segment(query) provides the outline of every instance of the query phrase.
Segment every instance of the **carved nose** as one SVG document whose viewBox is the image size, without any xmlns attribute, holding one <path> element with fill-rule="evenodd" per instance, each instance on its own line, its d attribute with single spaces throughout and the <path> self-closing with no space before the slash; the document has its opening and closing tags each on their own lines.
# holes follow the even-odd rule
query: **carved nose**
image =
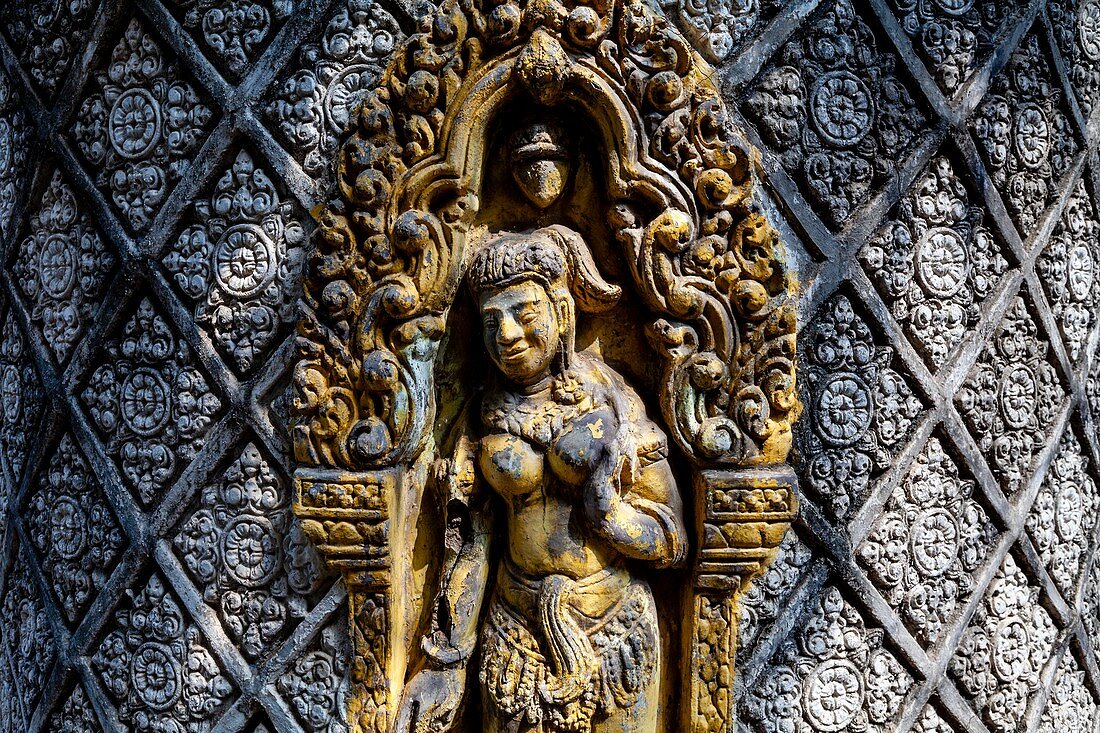
<svg viewBox="0 0 1100 733">
<path fill-rule="evenodd" d="M 509 345 L 514 343 L 522 337 L 522 330 L 514 320 L 506 319 L 501 322 L 498 332 L 497 337 L 498 344 Z"/>
</svg>

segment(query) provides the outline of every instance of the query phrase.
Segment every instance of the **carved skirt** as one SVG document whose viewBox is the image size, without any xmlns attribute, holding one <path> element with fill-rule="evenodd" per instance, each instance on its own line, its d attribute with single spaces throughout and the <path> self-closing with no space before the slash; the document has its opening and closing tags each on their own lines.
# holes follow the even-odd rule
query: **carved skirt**
<svg viewBox="0 0 1100 733">
<path fill-rule="evenodd" d="M 507 562 L 502 564 L 497 585 L 481 635 L 481 660 L 480 679 L 486 703 L 500 720 L 525 719 L 528 724 L 563 733 L 589 733 L 596 722 L 639 705 L 656 705 L 656 699 L 641 700 L 642 693 L 653 686 L 658 670 L 660 636 L 652 593 L 647 583 L 633 579 L 624 568 L 612 568 L 576 581 L 558 574 L 539 579 L 526 578 Z"/>
</svg>

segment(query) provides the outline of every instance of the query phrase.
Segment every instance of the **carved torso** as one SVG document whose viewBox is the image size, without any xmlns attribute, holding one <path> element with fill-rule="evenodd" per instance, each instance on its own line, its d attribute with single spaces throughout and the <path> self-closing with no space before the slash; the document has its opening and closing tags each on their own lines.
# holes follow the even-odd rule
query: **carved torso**
<svg viewBox="0 0 1100 733">
<path fill-rule="evenodd" d="M 622 561 L 620 555 L 586 525 L 582 486 L 620 429 L 620 419 L 615 413 L 607 387 L 591 377 L 610 370 L 608 366 L 585 359 L 585 369 L 578 370 L 572 381 L 543 384 L 525 394 L 500 388 L 485 396 L 482 405 L 482 423 L 486 434 L 480 441 L 478 461 L 483 477 L 508 506 L 509 557 L 519 570 L 537 577 L 558 573 L 575 578 L 585 577 Z M 641 401 L 632 393 L 630 404 Z"/>
</svg>

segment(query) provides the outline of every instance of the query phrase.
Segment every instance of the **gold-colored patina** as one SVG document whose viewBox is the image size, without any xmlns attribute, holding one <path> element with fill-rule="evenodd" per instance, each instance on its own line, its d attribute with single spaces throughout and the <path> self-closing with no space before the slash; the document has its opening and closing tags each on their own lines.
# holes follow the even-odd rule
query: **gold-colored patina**
<svg viewBox="0 0 1100 733">
<path fill-rule="evenodd" d="M 410 733 L 477 730 L 588 733 L 735 730 L 732 703 L 738 596 L 768 562 L 796 509 L 795 481 L 785 464 L 796 417 L 794 284 L 775 232 L 753 202 L 754 153 L 730 128 L 707 67 L 659 13 L 639 0 L 584 3 L 574 0 L 446 1 L 396 53 L 378 89 L 358 108 L 338 161 L 339 194 L 320 214 L 305 286 L 295 404 L 296 513 L 330 564 L 346 575 L 355 658 L 348 712 L 354 731 Z"/>
</svg>

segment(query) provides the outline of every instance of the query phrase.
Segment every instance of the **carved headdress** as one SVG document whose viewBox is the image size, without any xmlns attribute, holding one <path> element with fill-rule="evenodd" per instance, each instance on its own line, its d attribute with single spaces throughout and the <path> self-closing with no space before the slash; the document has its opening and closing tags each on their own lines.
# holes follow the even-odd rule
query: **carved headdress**
<svg viewBox="0 0 1100 733">
<path fill-rule="evenodd" d="M 568 370 L 575 347 L 576 308 L 587 313 L 599 313 L 607 311 L 617 303 L 622 291 L 620 287 L 606 281 L 595 266 L 590 250 L 580 234 L 562 225 L 553 225 L 528 232 L 502 232 L 487 236 L 474 253 L 466 272 L 466 279 L 475 298 L 484 290 L 506 287 L 522 281 L 534 281 L 543 286 L 552 299 L 567 301 L 567 319 L 562 340 L 563 367 Z"/>
</svg>

